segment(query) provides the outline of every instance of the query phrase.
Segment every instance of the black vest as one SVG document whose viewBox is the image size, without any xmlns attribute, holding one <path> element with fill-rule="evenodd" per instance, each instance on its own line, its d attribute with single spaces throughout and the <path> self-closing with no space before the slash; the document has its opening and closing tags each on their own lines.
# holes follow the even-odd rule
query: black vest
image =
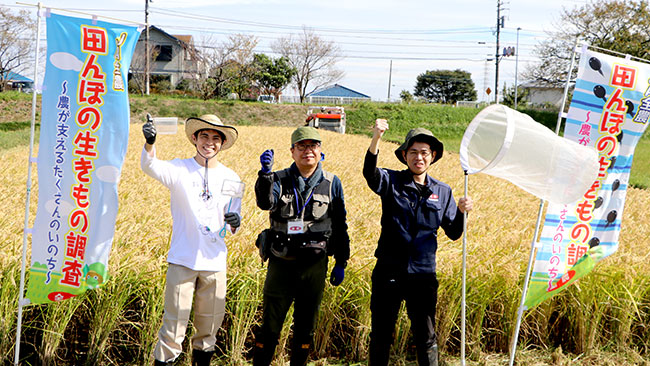
<svg viewBox="0 0 650 366">
<path fill-rule="evenodd" d="M 330 208 L 332 193 L 332 183 L 334 178 L 334 174 L 323 171 L 323 178 L 319 184 L 313 189 L 311 198 L 303 210 L 298 215 L 298 211 L 305 203 L 301 197 L 298 201 L 299 208 L 297 208 L 294 185 L 288 168 L 275 173 L 279 178 L 281 189 L 281 193 L 276 204 L 274 209 L 270 212 L 271 230 L 287 234 L 287 222 L 290 220 L 302 219 L 305 239 L 310 240 L 327 240 L 331 234 L 331 227 L 332 221 L 330 215 Z"/>
</svg>

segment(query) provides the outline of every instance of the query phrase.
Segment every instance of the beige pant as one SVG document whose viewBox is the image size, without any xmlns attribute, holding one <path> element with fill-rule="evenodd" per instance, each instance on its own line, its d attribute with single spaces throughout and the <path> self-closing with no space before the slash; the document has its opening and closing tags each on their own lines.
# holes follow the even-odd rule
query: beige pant
<svg viewBox="0 0 650 366">
<path fill-rule="evenodd" d="M 163 323 L 158 335 L 159 339 L 154 350 L 154 356 L 156 360 L 167 362 L 175 360 L 182 353 L 182 342 L 184 338 L 192 307 L 192 301 L 194 297 L 194 314 L 193 323 L 196 331 L 192 339 L 192 348 L 205 351 L 214 351 L 216 340 L 216 333 L 224 318 L 225 311 L 226 277 L 225 271 L 216 272 L 208 271 L 195 271 L 183 266 L 170 263 L 167 271 Z"/>
</svg>

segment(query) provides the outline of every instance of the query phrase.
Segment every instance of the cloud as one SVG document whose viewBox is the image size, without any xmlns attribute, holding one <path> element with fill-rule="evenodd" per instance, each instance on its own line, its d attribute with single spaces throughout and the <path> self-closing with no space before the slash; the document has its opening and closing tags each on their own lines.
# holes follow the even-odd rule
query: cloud
<svg viewBox="0 0 650 366">
<path fill-rule="evenodd" d="M 54 52 L 50 57 L 50 62 L 56 67 L 62 70 L 67 70 L 80 71 L 84 63 L 78 59 L 73 55 L 69 53 L 65 52 Z"/>
</svg>

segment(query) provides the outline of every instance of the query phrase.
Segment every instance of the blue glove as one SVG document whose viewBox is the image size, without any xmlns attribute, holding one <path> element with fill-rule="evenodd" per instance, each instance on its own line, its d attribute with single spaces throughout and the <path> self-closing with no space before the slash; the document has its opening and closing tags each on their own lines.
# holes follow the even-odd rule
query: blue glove
<svg viewBox="0 0 650 366">
<path fill-rule="evenodd" d="M 325 159 L 325 154 L 322 152 L 320 153 L 321 157 L 321 161 L 324 161 Z"/>
<path fill-rule="evenodd" d="M 340 265 L 338 263 L 333 267 L 330 278 L 330 282 L 333 286 L 337 286 L 341 284 L 345 276 L 345 270 L 344 266 Z"/>
<path fill-rule="evenodd" d="M 271 150 L 265 150 L 260 156 L 261 169 L 262 173 L 268 174 L 272 171 L 272 167 L 274 162 L 274 152 L 271 148 Z"/>
</svg>

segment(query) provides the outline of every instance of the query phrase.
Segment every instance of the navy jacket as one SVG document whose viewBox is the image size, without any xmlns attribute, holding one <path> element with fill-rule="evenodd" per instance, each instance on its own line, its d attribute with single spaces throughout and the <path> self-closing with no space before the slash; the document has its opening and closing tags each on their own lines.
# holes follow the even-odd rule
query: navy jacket
<svg viewBox="0 0 650 366">
<path fill-rule="evenodd" d="M 441 226 L 448 237 L 454 241 L 462 235 L 463 227 L 463 215 L 457 207 L 450 186 L 427 175 L 426 186 L 421 190 L 417 187 L 409 170 L 398 171 L 377 168 L 377 156 L 367 151 L 364 163 L 363 174 L 370 188 L 381 197 L 382 202 L 381 233 L 375 255 L 378 259 L 378 265 L 387 266 L 398 272 L 419 273 L 436 273 L 437 229 Z"/>
</svg>

